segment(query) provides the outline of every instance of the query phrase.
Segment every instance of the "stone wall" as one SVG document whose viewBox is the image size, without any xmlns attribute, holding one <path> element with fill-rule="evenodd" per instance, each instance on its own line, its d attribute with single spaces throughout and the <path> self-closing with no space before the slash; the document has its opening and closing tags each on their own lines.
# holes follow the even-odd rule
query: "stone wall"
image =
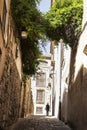
<svg viewBox="0 0 87 130">
<path fill-rule="evenodd" d="M 31 81 L 30 76 L 29 79 L 28 77 L 26 81 L 24 85 L 24 82 L 21 89 L 21 96 L 20 109 L 21 107 L 20 113 L 20 117 L 27 117 L 31 115 L 32 113 L 33 115 L 34 109 L 33 102 L 31 88 Z"/>
<path fill-rule="evenodd" d="M 12 18 L 9 14 L 10 6 L 10 0 L 6 1 L 2 0 L 0 2 L 0 128 L 3 127 L 1 128 L 7 127 L 15 122 L 18 118 L 25 117 L 30 114 L 33 113 L 33 104 L 32 100 L 30 84 L 30 80 L 27 81 L 25 86 L 23 83 L 22 80 L 22 66 L 21 55 L 20 40 L 19 42 L 17 31 L 16 31 L 14 22 Z M 4 3 L 7 2 L 9 3 Z M 6 6 L 6 11 L 5 9 Z"/>
<path fill-rule="evenodd" d="M 20 79 L 16 66 L 14 59 L 11 57 L 7 56 L 6 59 L 4 69 L 3 74 L 0 80 L 0 112 L 1 110 L 0 117 L 0 125 L 4 127 L 5 126 L 7 126 L 14 122 L 19 116 L 20 95 L 20 91 L 21 83 Z"/>
<path fill-rule="evenodd" d="M 5 58 L 5 52 L 6 54 L 5 49 L 3 45 L 3 38 L 1 30 L 0 31 L 0 77 L 1 77 L 3 72 L 5 60 L 6 56 Z"/>
<path fill-rule="evenodd" d="M 3 127 L 11 125 L 14 122 L 19 118 L 20 105 L 21 93 L 21 83 L 22 85 L 21 76 L 21 57 L 20 44 L 17 39 L 17 33 L 15 31 L 14 22 L 13 24 L 12 19 L 9 15 L 10 4 L 10 0 L 7 1 L 9 3 L 7 4 L 5 3 L 6 1 L 2 0 L 0 2 L 0 127 Z M 5 6 L 7 10 L 6 12 L 5 8 Z M 4 5 L 6 4 L 6 6 Z"/>
</svg>

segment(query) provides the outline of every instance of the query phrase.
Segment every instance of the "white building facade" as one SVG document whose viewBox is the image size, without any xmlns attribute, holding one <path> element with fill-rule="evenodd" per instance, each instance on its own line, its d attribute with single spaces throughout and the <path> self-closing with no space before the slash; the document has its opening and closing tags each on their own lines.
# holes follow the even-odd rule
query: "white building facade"
<svg viewBox="0 0 87 130">
<path fill-rule="evenodd" d="M 53 112 L 55 117 L 60 118 L 58 119 L 62 119 L 66 121 L 67 121 L 67 102 L 68 86 L 69 72 L 70 60 L 71 50 L 69 46 L 64 44 L 62 40 L 59 40 L 61 41 L 57 44 L 54 43 L 56 42 L 52 42 L 51 47 L 52 54 L 53 56 L 53 60 L 55 64 L 54 66 L 53 75 L 54 73 L 53 80 L 54 81 L 53 86 L 54 90 L 52 91 L 54 91 L 53 96 L 54 94 L 53 98 L 54 96 L 54 107 L 53 105 L 54 112 Z"/>
<path fill-rule="evenodd" d="M 49 115 L 52 115 L 52 87 L 51 83 L 52 84 L 50 76 L 51 64 L 51 56 L 43 56 L 42 60 L 41 58 L 40 61 L 39 68 L 36 75 L 33 77 L 32 76 L 31 84 L 33 96 L 34 108 L 34 115 L 46 115 L 46 109 L 45 109 L 47 102 L 50 106 L 50 110 Z"/>
</svg>

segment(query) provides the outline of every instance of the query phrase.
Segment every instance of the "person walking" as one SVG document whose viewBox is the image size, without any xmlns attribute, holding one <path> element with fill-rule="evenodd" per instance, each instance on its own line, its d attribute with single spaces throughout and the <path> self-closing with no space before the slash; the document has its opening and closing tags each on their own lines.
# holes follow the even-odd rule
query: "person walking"
<svg viewBox="0 0 87 130">
<path fill-rule="evenodd" d="M 49 111 L 50 107 L 48 103 L 46 105 L 46 115 L 48 116 L 49 115 Z"/>
</svg>

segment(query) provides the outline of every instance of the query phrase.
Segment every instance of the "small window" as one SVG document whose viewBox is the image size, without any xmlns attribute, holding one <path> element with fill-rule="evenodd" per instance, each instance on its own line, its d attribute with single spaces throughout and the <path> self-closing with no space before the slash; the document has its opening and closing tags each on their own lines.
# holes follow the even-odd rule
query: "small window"
<svg viewBox="0 0 87 130">
<path fill-rule="evenodd" d="M 43 112 L 43 108 L 41 107 L 36 107 L 36 113 L 38 114 L 42 114 Z"/>
<path fill-rule="evenodd" d="M 4 0 L 3 11 L 2 23 L 3 33 L 5 33 L 6 21 L 6 15 L 7 11 L 6 6 L 6 1 Z"/>
<path fill-rule="evenodd" d="M 39 104 L 44 104 L 45 100 L 45 91 L 43 90 L 37 90 L 36 103 Z"/>
<path fill-rule="evenodd" d="M 16 47 L 15 57 L 18 58 L 18 47 Z"/>
<path fill-rule="evenodd" d="M 2 54 L 2 49 L 0 47 L 0 58 Z"/>
<path fill-rule="evenodd" d="M 39 87 L 45 87 L 46 85 L 46 74 L 44 73 L 39 73 L 36 78 L 36 86 Z"/>
<path fill-rule="evenodd" d="M 0 29 L 1 27 L 1 15 L 0 17 Z"/>
</svg>

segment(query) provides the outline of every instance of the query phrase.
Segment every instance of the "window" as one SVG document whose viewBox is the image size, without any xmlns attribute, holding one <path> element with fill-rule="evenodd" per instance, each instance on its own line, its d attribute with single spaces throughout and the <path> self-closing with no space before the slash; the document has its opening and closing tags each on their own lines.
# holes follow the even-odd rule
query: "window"
<svg viewBox="0 0 87 130">
<path fill-rule="evenodd" d="M 18 58 L 18 47 L 16 45 L 16 48 L 15 57 Z"/>
<path fill-rule="evenodd" d="M 36 78 L 36 86 L 39 87 L 45 87 L 46 83 L 46 74 L 44 73 L 39 73 Z"/>
<path fill-rule="evenodd" d="M 6 15 L 7 11 L 6 6 L 6 1 L 4 0 L 3 11 L 2 23 L 3 33 L 5 33 L 6 20 Z"/>
<path fill-rule="evenodd" d="M 0 46 L 0 58 L 2 54 L 2 50 Z"/>
<path fill-rule="evenodd" d="M 0 29 L 1 27 L 1 15 L 0 17 Z"/>
<path fill-rule="evenodd" d="M 43 112 L 43 108 L 41 107 L 36 107 L 36 113 L 38 114 L 42 114 Z"/>
<path fill-rule="evenodd" d="M 36 103 L 39 104 L 44 104 L 45 100 L 45 91 L 43 90 L 37 90 Z"/>
</svg>

